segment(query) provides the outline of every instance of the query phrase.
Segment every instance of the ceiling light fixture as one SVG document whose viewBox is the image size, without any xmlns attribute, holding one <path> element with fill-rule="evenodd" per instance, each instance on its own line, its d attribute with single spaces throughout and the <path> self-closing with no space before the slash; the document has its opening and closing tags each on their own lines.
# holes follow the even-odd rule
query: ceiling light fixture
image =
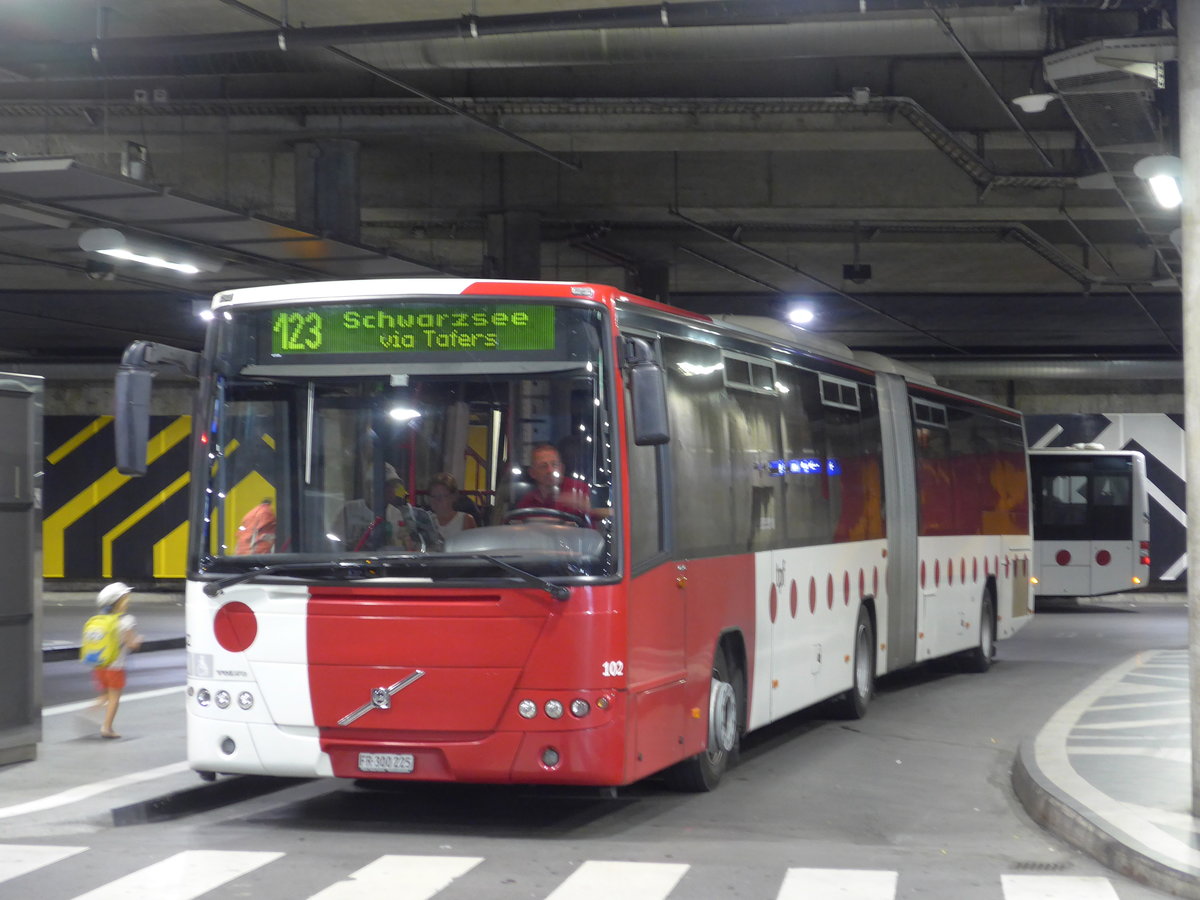
<svg viewBox="0 0 1200 900">
<path fill-rule="evenodd" d="M 1011 100 L 1022 112 L 1031 114 L 1045 111 L 1050 103 L 1058 99 L 1058 94 L 1047 92 L 1025 94 Z"/>
<path fill-rule="evenodd" d="M 1177 156 L 1159 155 L 1143 158 L 1134 167 L 1134 174 L 1147 182 L 1155 199 L 1160 206 L 1166 209 L 1174 209 L 1180 206 L 1182 202 L 1180 180 L 1182 173 L 1182 162 Z"/>
<path fill-rule="evenodd" d="M 97 228 L 84 231 L 78 239 L 79 247 L 86 252 L 121 260 L 191 275 L 206 271 L 218 271 L 223 261 L 206 259 L 191 253 L 128 238 L 120 230 L 109 228 Z"/>
</svg>

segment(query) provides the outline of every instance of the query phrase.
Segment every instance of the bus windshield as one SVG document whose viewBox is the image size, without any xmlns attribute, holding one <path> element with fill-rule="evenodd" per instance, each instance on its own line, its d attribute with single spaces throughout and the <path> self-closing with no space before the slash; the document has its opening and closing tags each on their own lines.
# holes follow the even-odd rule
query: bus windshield
<svg viewBox="0 0 1200 900">
<path fill-rule="evenodd" d="M 613 438 L 609 374 L 601 351 L 603 315 L 596 308 L 533 306 L 538 334 L 488 337 L 497 315 L 509 324 L 516 314 L 511 304 L 485 305 L 486 325 L 464 336 L 452 327 L 460 307 L 390 303 L 385 309 L 360 303 L 304 308 L 234 310 L 214 328 L 213 372 L 202 443 L 207 454 L 201 528 L 192 536 L 193 566 L 197 572 L 231 576 L 262 567 L 310 580 L 376 577 L 448 581 L 512 576 L 513 567 L 530 576 L 605 576 L 614 573 Z M 363 321 L 382 322 L 384 327 L 364 335 Z M 416 316 L 436 324 L 424 334 Z"/>
</svg>

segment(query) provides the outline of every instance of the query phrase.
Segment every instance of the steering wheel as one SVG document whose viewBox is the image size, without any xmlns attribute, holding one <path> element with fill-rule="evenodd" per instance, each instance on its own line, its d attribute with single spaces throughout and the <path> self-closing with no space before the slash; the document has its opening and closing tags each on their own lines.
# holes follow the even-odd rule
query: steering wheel
<svg viewBox="0 0 1200 900">
<path fill-rule="evenodd" d="M 559 509 L 543 507 L 528 507 L 510 510 L 503 518 L 504 524 L 520 523 L 528 519 L 534 519 L 551 518 L 560 520 L 566 524 L 571 524 L 581 527 L 590 527 L 588 519 L 585 515 Z"/>
</svg>

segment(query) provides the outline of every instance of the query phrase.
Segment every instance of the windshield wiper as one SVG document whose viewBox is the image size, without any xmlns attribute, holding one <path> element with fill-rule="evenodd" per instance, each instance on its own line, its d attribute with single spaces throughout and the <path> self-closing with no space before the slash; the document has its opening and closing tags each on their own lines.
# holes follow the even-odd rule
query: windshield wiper
<svg viewBox="0 0 1200 900">
<path fill-rule="evenodd" d="M 482 559 L 516 575 L 529 585 L 545 591 L 556 600 L 564 601 L 570 597 L 570 589 L 566 586 L 554 584 L 532 573 L 492 556 L 484 554 L 463 554 L 469 558 Z"/>
<path fill-rule="evenodd" d="M 468 553 L 425 556 L 426 555 L 399 554 L 357 559 L 337 559 L 319 562 L 292 562 L 261 566 L 206 583 L 202 589 L 207 596 L 215 597 L 229 587 L 255 580 L 259 577 L 292 572 L 311 571 L 318 572 L 327 570 L 331 575 L 360 579 L 379 576 L 379 568 L 401 562 L 422 565 L 443 560 L 448 561 L 455 559 L 476 559 L 485 561 L 517 576 L 526 583 L 547 593 L 556 600 L 563 601 L 570 597 L 570 588 L 555 584 L 519 567 L 487 554 Z"/>
<path fill-rule="evenodd" d="M 369 570 L 375 568 L 372 564 L 376 560 L 366 559 L 356 559 L 352 560 L 337 559 L 321 562 L 292 562 L 261 566 L 206 583 L 202 589 L 207 596 L 215 597 L 229 587 L 254 580 L 262 576 L 291 572 L 328 570 L 333 575 L 343 575 L 356 578 L 371 577 L 371 573 L 352 574 L 350 570 Z"/>
</svg>

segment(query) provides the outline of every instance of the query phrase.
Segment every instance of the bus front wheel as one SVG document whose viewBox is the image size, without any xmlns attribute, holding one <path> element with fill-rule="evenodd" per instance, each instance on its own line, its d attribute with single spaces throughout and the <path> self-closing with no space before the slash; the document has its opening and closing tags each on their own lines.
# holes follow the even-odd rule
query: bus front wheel
<svg viewBox="0 0 1200 900">
<path fill-rule="evenodd" d="M 704 751 L 677 764 L 665 772 L 668 785 L 675 790 L 691 792 L 706 792 L 715 789 L 738 750 L 741 718 L 740 711 L 743 696 L 741 671 L 727 658 L 724 648 L 718 648 L 714 659 L 710 681 L 707 746 Z"/>
</svg>

